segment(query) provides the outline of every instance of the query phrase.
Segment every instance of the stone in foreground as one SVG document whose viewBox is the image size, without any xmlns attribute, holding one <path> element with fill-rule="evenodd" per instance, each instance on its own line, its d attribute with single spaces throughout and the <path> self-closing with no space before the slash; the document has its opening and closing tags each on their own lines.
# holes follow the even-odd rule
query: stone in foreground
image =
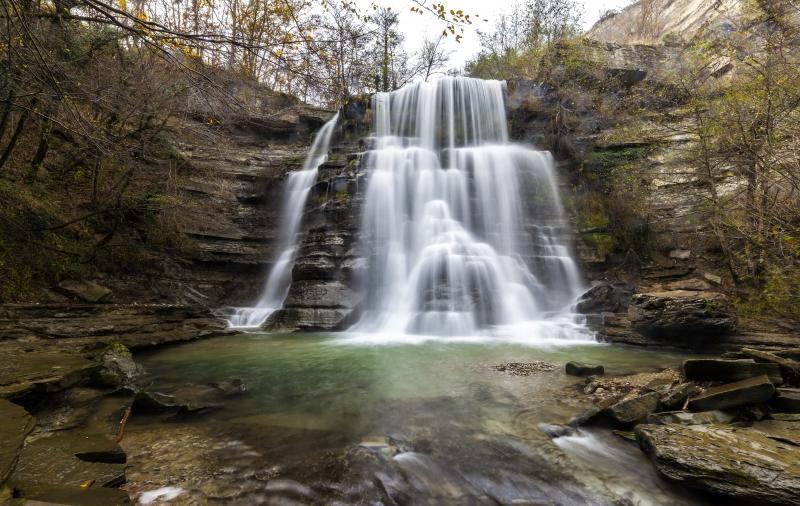
<svg viewBox="0 0 800 506">
<path fill-rule="evenodd" d="M 707 389 L 698 396 L 690 399 L 688 403 L 689 409 L 693 411 L 704 411 L 726 409 L 755 404 L 765 403 L 771 399 L 775 393 L 775 388 L 766 375 L 752 378 Z"/>
<path fill-rule="evenodd" d="M 574 376 L 583 376 L 600 375 L 604 373 L 604 367 L 601 365 L 588 364 L 571 361 L 566 364 L 566 374 Z"/>
<path fill-rule="evenodd" d="M 773 410 L 779 413 L 800 414 L 800 389 L 791 388 L 779 388 L 775 397 L 772 401 L 771 406 Z"/>
<path fill-rule="evenodd" d="M 787 357 L 782 357 L 776 354 L 770 352 L 759 350 L 744 348 L 740 351 L 745 355 L 754 359 L 758 362 L 768 363 L 773 364 L 780 368 L 780 372 L 787 383 L 794 385 L 800 385 L 800 363 Z"/>
<path fill-rule="evenodd" d="M 83 483 L 93 483 L 93 487 L 118 487 L 125 482 L 125 455 L 116 443 L 101 436 L 64 432 L 41 438 L 28 443 L 21 452 L 17 467 L 11 478 L 16 487 L 32 488 L 31 484 L 53 487 L 79 487 Z"/>
<path fill-rule="evenodd" d="M 659 395 L 655 392 L 651 392 L 646 394 L 629 399 L 621 401 L 608 408 L 607 413 L 617 425 L 629 425 L 641 421 L 656 410 L 659 402 Z"/>
<path fill-rule="evenodd" d="M 0 485 L 7 480 L 15 466 L 26 437 L 33 428 L 35 420 L 22 407 L 0 398 Z"/>
<path fill-rule="evenodd" d="M 636 427 L 637 439 L 642 449 L 653 461 L 658 471 L 667 478 L 692 488 L 735 499 L 744 503 L 761 504 L 798 504 L 800 500 L 800 448 L 786 438 L 786 432 L 796 433 L 800 428 L 798 423 L 773 421 L 768 424 L 756 424 L 751 428 L 738 428 L 725 425 L 640 425 Z"/>
<path fill-rule="evenodd" d="M 770 363 L 758 363 L 751 359 L 728 360 L 724 359 L 689 359 L 684 361 L 682 369 L 686 379 L 694 381 L 703 381 L 734 382 L 762 375 L 767 375 L 772 383 L 779 384 L 783 382 L 778 364 Z"/>
</svg>

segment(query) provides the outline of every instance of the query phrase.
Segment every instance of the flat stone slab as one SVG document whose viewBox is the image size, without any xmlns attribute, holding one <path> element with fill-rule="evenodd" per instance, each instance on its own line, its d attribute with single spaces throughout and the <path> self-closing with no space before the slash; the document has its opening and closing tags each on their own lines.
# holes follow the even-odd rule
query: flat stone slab
<svg viewBox="0 0 800 506">
<path fill-rule="evenodd" d="M 15 487 L 18 494 L 22 495 L 28 501 L 24 504 L 42 506 L 70 505 L 77 506 L 114 506 L 131 504 L 130 498 L 124 491 L 114 488 L 102 487 L 96 484 L 85 488 L 80 487 L 27 483 L 16 483 Z"/>
<path fill-rule="evenodd" d="M 781 374 L 786 382 L 795 385 L 800 385 L 800 363 L 792 359 L 786 357 L 782 357 L 776 354 L 770 352 L 748 348 L 744 348 L 740 351 L 745 355 L 751 357 L 758 362 L 776 364 L 780 369 Z"/>
<path fill-rule="evenodd" d="M 87 435 L 78 433 L 64 432 L 31 441 L 22 449 L 16 469 L 11 478 L 13 484 L 33 484 L 79 488 L 82 484 L 93 483 L 92 487 L 118 487 L 125 482 L 125 465 L 119 461 L 124 461 L 124 454 L 115 443 L 99 435 Z"/>
<path fill-rule="evenodd" d="M 762 375 L 767 375 L 772 383 L 781 384 L 783 380 L 779 366 L 773 363 L 759 363 L 751 359 L 689 359 L 684 361 L 682 369 L 686 379 L 694 381 L 707 381 L 734 382 Z"/>
<path fill-rule="evenodd" d="M 636 427 L 637 440 L 645 453 L 651 458 L 659 472 L 668 479 L 678 482 L 688 487 L 728 497 L 745 503 L 760 504 L 798 504 L 800 500 L 800 447 L 797 442 L 800 423 L 771 421 L 758 423 L 748 428 L 739 428 L 726 425 L 640 425 Z"/>
<path fill-rule="evenodd" d="M 8 479 L 16 464 L 21 449 L 27 436 L 35 425 L 35 419 L 21 407 L 8 401 L 0 399 L 0 486 Z"/>
<path fill-rule="evenodd" d="M 2 342 L 0 346 L 0 398 L 16 398 L 35 391 L 44 393 L 59 391 L 77 385 L 86 380 L 101 366 L 97 363 L 92 361 L 72 350 L 63 349 L 58 346 L 47 346 L 36 343 Z"/>
<path fill-rule="evenodd" d="M 707 389 L 697 396 L 689 399 L 688 406 L 691 411 L 705 411 L 725 409 L 754 404 L 764 403 L 771 399 L 775 393 L 775 388 L 766 375 L 752 378 Z"/>
</svg>

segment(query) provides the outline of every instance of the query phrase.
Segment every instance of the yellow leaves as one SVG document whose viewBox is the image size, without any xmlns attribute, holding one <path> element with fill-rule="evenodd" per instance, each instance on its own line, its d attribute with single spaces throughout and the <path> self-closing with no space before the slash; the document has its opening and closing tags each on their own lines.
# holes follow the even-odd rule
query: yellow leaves
<svg viewBox="0 0 800 506">
<path fill-rule="evenodd" d="M 118 5 L 121 10 L 126 11 L 127 11 L 127 0 L 118 0 Z"/>
</svg>

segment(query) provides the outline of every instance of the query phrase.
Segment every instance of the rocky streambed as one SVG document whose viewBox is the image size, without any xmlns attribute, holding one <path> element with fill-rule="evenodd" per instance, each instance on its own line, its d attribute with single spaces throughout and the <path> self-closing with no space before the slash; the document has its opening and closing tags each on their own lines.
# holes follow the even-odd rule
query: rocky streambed
<svg viewBox="0 0 800 506">
<path fill-rule="evenodd" d="M 748 504 L 796 504 L 800 498 L 800 390 L 798 381 L 800 366 L 796 349 L 777 350 L 773 352 L 745 348 L 717 357 L 685 360 L 679 369 L 669 368 L 659 372 L 609 377 L 594 375 L 573 386 L 575 392 L 592 397 L 593 404 L 588 410 L 573 418 L 565 425 L 543 425 L 543 430 L 556 438 L 580 436 L 582 428 L 597 426 L 611 427 L 619 437 L 635 440 L 663 478 L 688 488 Z M 574 373 L 595 372 L 584 366 L 571 368 Z"/>
<path fill-rule="evenodd" d="M 185 306 L 85 305 L 4 305 L 0 319 L 0 440 L 0 476 L 3 500 L 33 500 L 66 504 L 330 503 L 437 504 L 515 504 L 526 501 L 566 504 L 712 504 L 720 500 L 778 504 L 797 502 L 798 421 L 797 351 L 743 348 L 720 355 L 689 356 L 682 352 L 598 344 L 536 349 L 511 343 L 451 343 L 434 341 L 416 345 L 354 346 L 337 334 L 236 334 L 209 311 Z"/>
</svg>

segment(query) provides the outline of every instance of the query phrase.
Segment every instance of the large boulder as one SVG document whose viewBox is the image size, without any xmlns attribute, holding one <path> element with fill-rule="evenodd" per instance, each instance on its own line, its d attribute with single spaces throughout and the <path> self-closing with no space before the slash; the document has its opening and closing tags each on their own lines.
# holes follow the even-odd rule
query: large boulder
<svg viewBox="0 0 800 506">
<path fill-rule="evenodd" d="M 686 379 L 694 381 L 714 381 L 728 383 L 742 380 L 766 374 L 773 383 L 779 384 L 783 382 L 781 373 L 777 364 L 767 363 L 757 363 L 751 359 L 688 359 L 683 362 L 683 373 Z"/>
<path fill-rule="evenodd" d="M 721 293 L 705 291 L 674 290 L 668 291 L 633 294 L 628 310 L 628 314 L 632 327 L 639 332 L 651 338 L 672 340 L 677 344 L 701 344 L 705 338 L 721 336 L 732 332 L 736 327 L 736 319 L 734 311 L 727 296 Z"/>
<path fill-rule="evenodd" d="M 800 423 L 770 421 L 757 423 L 749 428 L 745 428 L 714 424 L 694 424 L 638 425 L 635 430 L 638 442 L 645 453 L 651 458 L 660 474 L 687 487 L 717 494 L 748 504 L 800 504 L 800 456 L 796 442 Z"/>
<path fill-rule="evenodd" d="M 624 312 L 627 308 L 633 294 L 633 286 L 622 283 L 602 283 L 591 288 L 580 297 L 576 305 L 576 310 L 583 314 L 610 312 L 608 313 Z"/>
<path fill-rule="evenodd" d="M 116 388 L 124 386 L 130 386 L 134 384 L 143 371 L 140 365 L 135 362 L 130 351 L 125 345 L 118 343 L 113 343 L 105 348 L 96 359 L 101 365 L 100 369 L 96 372 L 94 379 L 101 386 Z"/>
<path fill-rule="evenodd" d="M 690 399 L 688 403 L 689 409 L 693 411 L 704 411 L 734 408 L 748 405 L 765 403 L 771 399 L 775 393 L 775 387 L 766 375 L 762 375 L 740 381 L 706 389 L 699 395 Z"/>
</svg>

